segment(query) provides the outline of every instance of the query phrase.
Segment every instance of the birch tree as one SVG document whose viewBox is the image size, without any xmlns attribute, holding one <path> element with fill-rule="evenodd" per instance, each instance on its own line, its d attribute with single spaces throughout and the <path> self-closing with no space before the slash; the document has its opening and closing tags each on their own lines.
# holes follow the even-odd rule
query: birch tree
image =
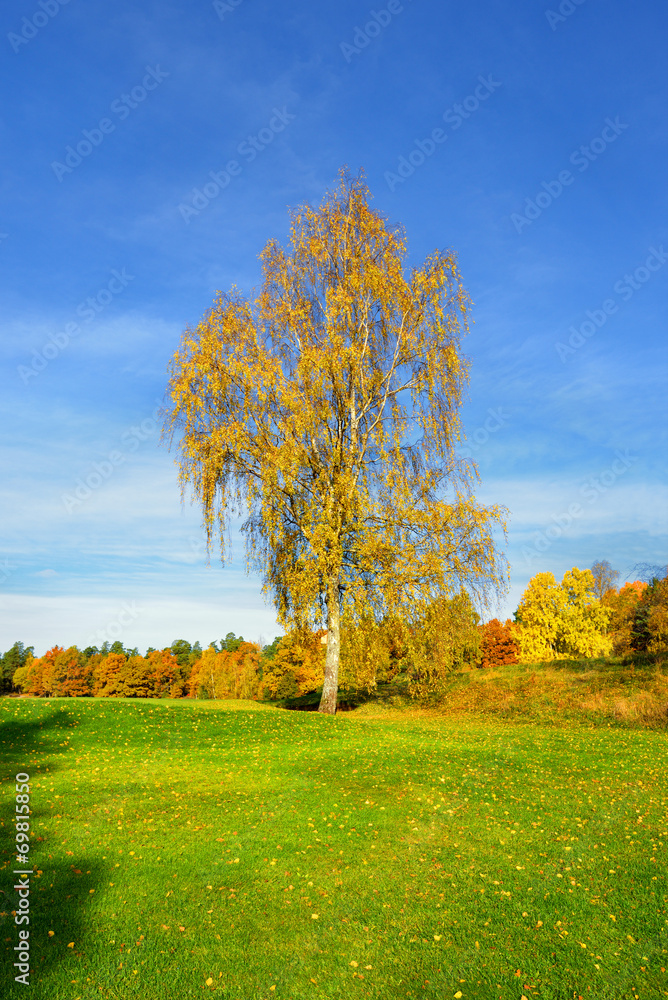
<svg viewBox="0 0 668 1000">
<path fill-rule="evenodd" d="M 232 516 L 245 517 L 246 571 L 259 571 L 283 628 L 324 627 L 327 635 L 321 712 L 335 713 L 342 629 L 387 615 L 418 622 L 436 597 L 450 598 L 463 588 L 482 601 L 505 582 L 504 562 L 495 547 L 494 529 L 505 528 L 503 509 L 479 504 L 472 493 L 478 476 L 474 464 L 457 459 L 456 448 L 461 438 L 460 407 L 469 372 L 459 341 L 466 331 L 470 304 L 452 251 L 435 251 L 422 266 L 405 273 L 406 236 L 370 207 L 367 185 L 342 170 L 338 189 L 327 195 L 319 208 L 303 207 L 292 213 L 288 249 L 271 239 L 262 253 L 263 281 L 259 292 L 248 300 L 236 290 L 220 294 L 196 328 L 187 328 L 172 360 L 164 429 L 170 444 L 179 432 L 179 476 L 183 497 L 188 489 L 201 505 L 209 549 L 218 537 L 223 564 L 230 544 L 226 532 Z"/>
</svg>

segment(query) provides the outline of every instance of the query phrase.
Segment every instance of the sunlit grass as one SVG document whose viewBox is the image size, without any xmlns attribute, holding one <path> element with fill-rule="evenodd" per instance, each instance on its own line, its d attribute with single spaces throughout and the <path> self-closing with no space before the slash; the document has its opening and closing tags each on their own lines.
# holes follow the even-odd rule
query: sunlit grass
<svg viewBox="0 0 668 1000">
<path fill-rule="evenodd" d="M 316 713 L 288 712 L 251 702 L 219 702 L 3 699 L 0 704 L 4 789 L 4 945 L 8 961 L 18 934 L 12 918 L 13 775 L 22 769 L 31 773 L 32 841 L 36 876 L 31 893 L 32 998 L 59 1000 L 93 998 L 178 998 L 212 994 L 241 1000 L 408 997 L 518 1000 L 526 998 L 616 1000 L 668 996 L 668 890 L 665 864 L 667 785 L 666 733 L 630 728 L 508 720 L 422 711 L 363 709 L 328 717 Z M 4 996 L 25 995 L 25 987 L 15 984 Z"/>
</svg>

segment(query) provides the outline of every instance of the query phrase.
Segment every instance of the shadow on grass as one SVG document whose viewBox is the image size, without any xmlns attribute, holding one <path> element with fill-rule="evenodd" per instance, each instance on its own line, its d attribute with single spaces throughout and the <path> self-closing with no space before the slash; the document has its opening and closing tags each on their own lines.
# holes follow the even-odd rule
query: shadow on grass
<svg viewBox="0 0 668 1000">
<path fill-rule="evenodd" d="M 389 703 L 406 695 L 406 685 L 396 681 L 389 683 L 378 683 L 376 688 L 373 692 L 369 692 L 352 689 L 339 688 L 337 700 L 337 712 L 352 711 L 364 705 L 371 703 Z M 323 689 L 321 687 L 298 697 L 293 697 L 271 702 L 275 707 L 298 711 L 318 711 Z"/>
<path fill-rule="evenodd" d="M 29 982 L 35 996 L 50 995 L 44 984 L 38 985 L 57 964 L 75 960 L 83 938 L 88 903 L 102 876 L 102 864 L 73 849 L 70 863 L 51 860 L 57 836 L 50 821 L 52 813 L 48 800 L 63 802 L 61 808 L 67 809 L 67 801 L 52 799 L 58 792 L 56 775 L 62 767 L 62 757 L 67 753 L 69 732 L 78 725 L 76 717 L 64 707 L 54 708 L 35 699 L 29 711 L 36 714 L 34 719 L 10 719 L 0 723 L 0 775 L 5 792 L 0 810 L 2 824 L 0 828 L 2 884 L 0 890 L 0 929 L 7 967 L 8 988 L 3 997 L 25 995 L 25 984 L 13 981 L 19 971 L 14 965 L 20 930 L 29 930 L 30 971 Z M 27 773 L 30 778 L 30 845 L 27 865 L 17 861 L 16 826 L 16 775 Z M 14 887 L 22 877 L 14 873 L 18 870 L 33 871 L 29 878 L 29 922 L 15 923 L 20 896 Z M 49 777 L 54 783 L 54 794 L 43 787 L 34 788 L 37 779 L 42 786 Z M 45 838 L 39 830 L 46 821 L 50 830 Z M 9 700 L 2 699 L 1 704 L 4 708 Z"/>
</svg>

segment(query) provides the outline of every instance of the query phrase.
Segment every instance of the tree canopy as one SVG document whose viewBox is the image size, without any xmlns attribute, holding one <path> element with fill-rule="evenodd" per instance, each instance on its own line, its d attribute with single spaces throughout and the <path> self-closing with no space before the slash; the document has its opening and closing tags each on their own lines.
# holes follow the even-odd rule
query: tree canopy
<svg viewBox="0 0 668 1000">
<path fill-rule="evenodd" d="M 327 196 L 319 209 L 303 207 L 292 214 L 289 251 L 270 239 L 261 255 L 264 277 L 258 296 L 248 301 L 235 290 L 218 294 L 212 307 L 195 329 L 187 329 L 172 361 L 164 430 L 170 441 L 181 431 L 179 464 L 182 494 L 189 486 L 202 508 L 208 546 L 218 534 L 224 563 L 226 551 L 225 532 L 231 516 L 249 514 L 242 527 L 247 543 L 247 569 L 261 572 L 264 594 L 272 596 L 281 625 L 287 629 L 323 624 L 327 635 L 321 712 L 335 712 L 342 630 L 389 615 L 419 622 L 437 597 L 451 599 L 463 588 L 480 600 L 505 584 L 505 564 L 494 545 L 493 530 L 505 526 L 503 508 L 481 506 L 473 496 L 476 466 L 455 456 L 461 433 L 459 410 L 469 370 L 460 348 L 470 306 L 452 251 L 435 251 L 422 266 L 405 275 L 405 235 L 370 208 L 366 184 L 342 172 L 339 190 Z M 420 439 L 408 444 L 409 427 Z"/>
<path fill-rule="evenodd" d="M 612 651 L 612 641 L 604 634 L 612 613 L 610 608 L 604 606 L 596 599 L 596 585 L 592 571 L 574 568 L 565 573 L 561 584 L 557 584 L 552 572 L 540 573 L 530 580 L 517 609 L 514 632 L 523 661 L 533 662 L 564 657 L 587 657 L 607 655 Z"/>
</svg>

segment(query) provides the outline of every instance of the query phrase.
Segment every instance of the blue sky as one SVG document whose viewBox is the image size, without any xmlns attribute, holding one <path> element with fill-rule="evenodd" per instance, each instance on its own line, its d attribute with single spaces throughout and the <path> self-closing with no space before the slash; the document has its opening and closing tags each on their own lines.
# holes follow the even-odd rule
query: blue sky
<svg viewBox="0 0 668 1000">
<path fill-rule="evenodd" d="M 180 502 L 174 453 L 161 446 L 156 410 L 164 397 L 168 364 L 186 324 L 196 323 L 221 288 L 250 291 L 260 283 L 259 255 L 268 238 L 286 239 L 289 207 L 320 202 L 343 164 L 365 171 L 376 209 L 406 228 L 411 267 L 437 248 L 456 250 L 476 322 L 464 344 L 472 376 L 463 415 L 469 452 L 480 468 L 479 499 L 508 506 L 511 589 L 498 611 L 510 616 L 531 575 L 609 560 L 625 579 L 637 562 L 668 562 L 665 477 L 667 228 L 666 223 L 666 7 L 657 0 L 536 2 L 445 4 L 430 0 L 382 3 L 239 0 L 208 2 L 9 0 L 3 5 L 0 68 L 7 97 L 2 111 L 0 239 L 2 318 L 2 455 L 0 569 L 0 652 L 19 639 L 42 654 L 49 646 L 119 639 L 127 646 L 165 646 L 180 637 L 205 644 L 230 632 L 268 641 L 281 631 L 255 577 L 246 575 L 243 539 L 232 525 L 233 559 L 222 566 L 215 553 L 207 566 L 199 509 Z"/>
</svg>

